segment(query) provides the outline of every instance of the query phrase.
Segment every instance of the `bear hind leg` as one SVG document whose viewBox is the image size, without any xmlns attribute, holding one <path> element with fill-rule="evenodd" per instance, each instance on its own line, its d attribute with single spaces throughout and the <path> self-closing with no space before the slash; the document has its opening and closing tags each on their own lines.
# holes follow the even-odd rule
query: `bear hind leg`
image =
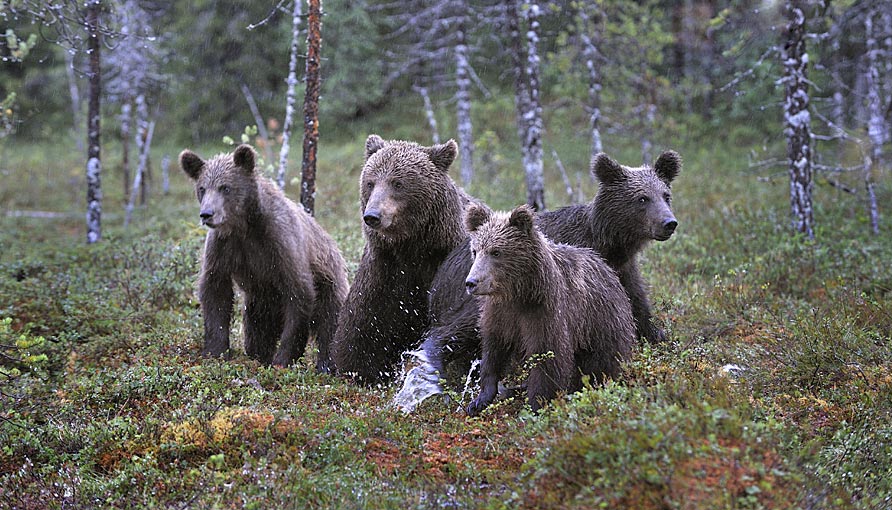
<svg viewBox="0 0 892 510">
<path fill-rule="evenodd" d="M 246 306 L 244 316 L 245 340 L 245 351 L 248 356 L 266 365 L 271 364 L 278 340 L 283 328 L 283 317 L 278 305 L 254 298 L 250 300 L 246 295 Z"/>
</svg>

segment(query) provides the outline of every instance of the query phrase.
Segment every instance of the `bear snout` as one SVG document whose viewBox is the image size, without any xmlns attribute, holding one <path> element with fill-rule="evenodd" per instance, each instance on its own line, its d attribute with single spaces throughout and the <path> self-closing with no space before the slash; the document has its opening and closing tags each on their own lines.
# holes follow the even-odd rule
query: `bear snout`
<svg viewBox="0 0 892 510">
<path fill-rule="evenodd" d="M 469 277 L 465 282 L 466 292 L 469 294 L 473 294 L 476 289 L 478 284 L 477 279 L 473 277 Z"/>
<path fill-rule="evenodd" d="M 209 227 L 214 228 L 215 224 L 213 223 L 214 213 L 214 209 L 201 209 L 199 215 L 201 219 L 201 223 Z"/>
<path fill-rule="evenodd" d="M 661 226 L 661 230 L 657 236 L 655 236 L 656 240 L 660 241 L 664 241 L 669 239 L 673 234 L 676 229 L 678 224 L 677 220 L 673 217 L 664 220 Z"/>
<path fill-rule="evenodd" d="M 380 212 L 376 210 L 367 210 L 363 216 L 363 220 L 365 224 L 372 228 L 378 228 L 381 224 L 381 219 Z"/>
</svg>

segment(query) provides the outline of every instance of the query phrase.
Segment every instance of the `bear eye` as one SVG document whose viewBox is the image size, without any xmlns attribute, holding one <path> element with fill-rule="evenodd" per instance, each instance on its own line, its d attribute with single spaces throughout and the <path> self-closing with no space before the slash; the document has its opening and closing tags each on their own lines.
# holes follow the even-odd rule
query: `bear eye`
<svg viewBox="0 0 892 510">
<path fill-rule="evenodd" d="M 501 255 L 501 251 L 498 249 L 494 249 L 490 251 L 490 255 L 495 258 L 499 258 Z"/>
<path fill-rule="evenodd" d="M 219 188 L 222 194 L 225 195 L 229 195 L 231 191 L 231 189 L 229 186 L 225 185 L 224 185 Z"/>
<path fill-rule="evenodd" d="M 207 190 L 203 187 L 199 187 L 197 191 L 197 193 L 199 200 L 203 197 L 206 191 Z"/>
<path fill-rule="evenodd" d="M 371 181 L 367 181 L 365 185 L 366 188 L 370 190 L 374 188 L 375 184 Z"/>
<path fill-rule="evenodd" d="M 393 188 L 397 190 L 402 189 L 402 182 L 398 180 L 394 180 L 391 184 Z"/>
<path fill-rule="evenodd" d="M 641 196 L 638 200 L 639 203 L 644 204 L 648 202 L 649 200 L 650 199 L 646 196 Z"/>
<path fill-rule="evenodd" d="M 476 258 L 477 252 L 477 251 L 472 249 L 471 252 L 472 258 Z"/>
<path fill-rule="evenodd" d="M 664 195 L 664 199 L 666 202 L 667 203 L 671 203 L 671 196 L 669 193 L 665 193 Z"/>
</svg>

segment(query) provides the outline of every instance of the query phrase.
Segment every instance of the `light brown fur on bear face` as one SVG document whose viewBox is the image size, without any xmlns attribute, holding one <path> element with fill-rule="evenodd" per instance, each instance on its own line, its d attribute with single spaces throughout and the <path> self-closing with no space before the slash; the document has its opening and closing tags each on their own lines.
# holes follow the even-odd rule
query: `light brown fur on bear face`
<svg viewBox="0 0 892 510">
<path fill-rule="evenodd" d="M 542 354 L 546 359 L 531 369 L 527 383 L 528 404 L 536 410 L 560 391 L 572 391 L 581 388 L 580 374 L 590 375 L 599 381 L 619 375 L 621 361 L 629 357 L 634 341 L 634 325 L 630 303 L 616 275 L 593 250 L 553 243 L 545 238 L 534 225 L 533 210 L 523 205 L 508 213 L 492 213 L 483 206 L 471 205 L 465 219 L 474 261 L 466 279 L 467 290 L 478 296 L 481 309 L 479 325 L 482 338 L 481 392 L 466 410 L 475 415 L 492 402 L 496 395 L 499 381 L 514 358 L 526 360 Z"/>
<path fill-rule="evenodd" d="M 233 285 L 238 285 L 245 297 L 244 325 L 246 354 L 268 364 L 287 365 L 303 355 L 308 336 L 314 333 L 319 350 L 318 369 L 327 372 L 331 367 L 329 344 L 334 332 L 339 311 L 348 291 L 345 263 L 334 242 L 304 210 L 288 199 L 275 184 L 255 172 L 255 151 L 248 145 L 241 145 L 232 154 L 221 154 L 206 161 L 187 149 L 180 154 L 180 164 L 186 174 L 194 180 L 202 223 L 210 228 L 206 239 L 198 290 L 205 324 L 205 341 L 202 353 L 209 357 L 227 356 L 229 351 L 230 320 L 234 302 Z"/>
<path fill-rule="evenodd" d="M 405 141 L 386 141 L 376 135 L 369 135 L 365 148 L 365 162 L 360 179 L 360 201 L 366 246 L 349 295 L 342 311 L 333 349 L 333 357 L 340 372 L 368 385 L 388 380 L 395 372 L 402 353 L 416 343 L 428 321 L 428 293 L 434 273 L 448 253 L 464 240 L 466 235 L 462 226 L 463 210 L 469 199 L 449 178 L 448 169 L 458 151 L 454 141 L 428 147 Z"/>
<path fill-rule="evenodd" d="M 360 193 L 365 235 L 373 242 L 399 242 L 421 237 L 433 237 L 426 229 L 444 213 L 431 205 L 450 200 L 453 186 L 447 170 L 457 155 L 457 145 L 453 140 L 428 148 L 411 142 L 397 141 L 385 141 L 377 135 L 369 135 L 366 144 L 366 161 L 361 175 Z M 450 235 L 445 238 L 451 243 Z"/>
</svg>

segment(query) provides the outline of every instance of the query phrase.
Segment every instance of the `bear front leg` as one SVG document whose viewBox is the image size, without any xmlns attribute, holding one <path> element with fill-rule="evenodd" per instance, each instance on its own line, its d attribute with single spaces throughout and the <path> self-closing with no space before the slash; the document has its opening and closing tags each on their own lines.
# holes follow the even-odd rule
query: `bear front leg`
<svg viewBox="0 0 892 510">
<path fill-rule="evenodd" d="M 575 368 L 575 361 L 573 356 L 559 349 L 540 349 L 537 354 L 545 359 L 538 362 L 530 371 L 527 382 L 527 401 L 533 412 L 538 410 L 555 397 L 558 391 L 569 387 L 571 376 Z"/>
<path fill-rule="evenodd" d="M 229 358 L 229 346 L 230 323 L 233 306 L 234 295 L 231 278 L 228 274 L 224 274 L 209 272 L 203 272 L 199 284 L 199 298 L 204 318 L 204 345 L 201 351 L 202 356 L 217 358 L 221 356 Z"/>
<path fill-rule="evenodd" d="M 629 298 L 637 330 L 637 336 L 645 338 L 649 343 L 660 343 L 667 340 L 666 333 L 654 324 L 646 285 L 635 262 L 631 261 L 618 271 L 621 284 L 624 288 Z"/>
<path fill-rule="evenodd" d="M 480 384 L 481 390 L 477 398 L 467 406 L 467 415 L 475 416 L 492 403 L 498 392 L 498 384 L 511 353 L 511 349 L 503 343 L 496 340 L 483 338 L 483 349 L 480 372 Z"/>
</svg>

